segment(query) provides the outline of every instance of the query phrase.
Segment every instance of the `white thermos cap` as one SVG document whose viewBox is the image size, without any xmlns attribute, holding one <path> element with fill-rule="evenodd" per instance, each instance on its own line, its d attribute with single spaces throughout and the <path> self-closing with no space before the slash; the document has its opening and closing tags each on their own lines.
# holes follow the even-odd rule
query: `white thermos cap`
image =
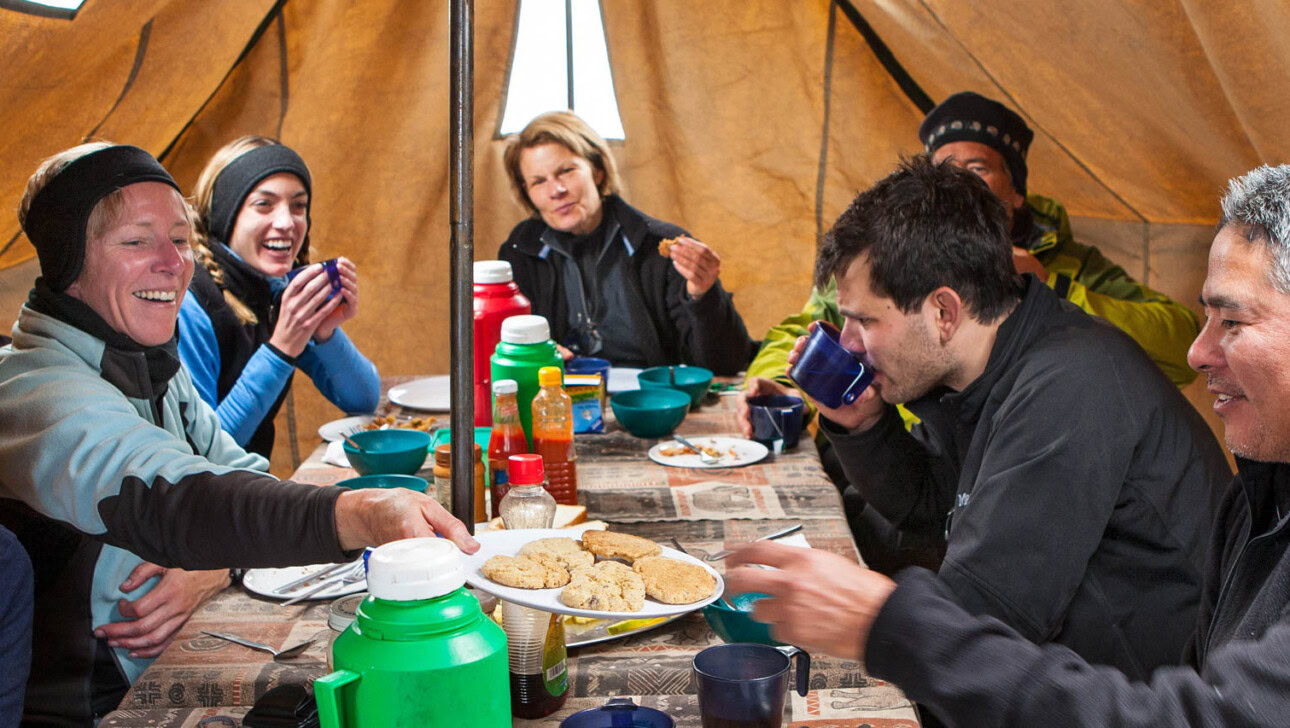
<svg viewBox="0 0 1290 728">
<path fill-rule="evenodd" d="M 369 593 L 376 598 L 398 601 L 422 600 L 446 595 L 462 587 L 466 581 L 462 555 L 457 546 L 447 539 L 422 537 L 389 542 L 373 550 L 368 559 L 367 585 Z"/>
<path fill-rule="evenodd" d="M 483 284 L 507 283 L 513 280 L 512 266 L 509 262 L 497 260 L 474 261 L 473 268 L 473 282 Z"/>
<path fill-rule="evenodd" d="M 517 344 L 534 344 L 546 342 L 550 337 L 550 330 L 548 322 L 544 317 L 536 315 L 519 315 L 508 317 L 502 322 L 501 331 L 501 340 L 506 343 Z"/>
</svg>

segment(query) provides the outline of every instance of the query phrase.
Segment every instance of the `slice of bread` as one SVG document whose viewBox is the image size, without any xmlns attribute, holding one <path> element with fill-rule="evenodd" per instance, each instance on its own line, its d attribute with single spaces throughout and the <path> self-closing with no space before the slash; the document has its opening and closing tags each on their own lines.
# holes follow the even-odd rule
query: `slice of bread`
<svg viewBox="0 0 1290 728">
<path fill-rule="evenodd" d="M 552 528 L 565 528 L 586 522 L 586 507 L 582 505 L 571 506 L 567 505 L 557 505 Z M 489 530 L 501 530 L 505 528 L 502 519 L 498 516 L 489 522 Z"/>
</svg>

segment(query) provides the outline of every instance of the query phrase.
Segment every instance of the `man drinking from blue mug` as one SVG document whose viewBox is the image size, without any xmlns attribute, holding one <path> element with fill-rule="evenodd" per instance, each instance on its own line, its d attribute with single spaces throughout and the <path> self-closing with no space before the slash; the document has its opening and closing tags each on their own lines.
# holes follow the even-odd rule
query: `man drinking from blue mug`
<svg viewBox="0 0 1290 728">
<path fill-rule="evenodd" d="M 840 342 L 871 366 L 874 382 L 853 404 L 834 409 L 819 405 L 822 428 L 836 449 L 847 475 L 869 504 L 898 527 L 944 530 L 948 549 L 937 578 L 970 613 L 998 618 L 1032 641 L 1062 643 L 1090 662 L 1114 666 L 1137 680 L 1159 665 L 1177 663 L 1196 615 L 1209 530 L 1217 496 L 1230 474 L 1225 458 L 1204 420 L 1129 336 L 1062 300 L 1033 275 L 1018 275 L 1012 266 L 1005 207 L 975 174 L 919 155 L 857 197 L 821 243 L 816 266 L 817 283 L 836 277 L 844 323 Z M 895 409 L 902 403 L 922 421 L 910 432 Z"/>
</svg>

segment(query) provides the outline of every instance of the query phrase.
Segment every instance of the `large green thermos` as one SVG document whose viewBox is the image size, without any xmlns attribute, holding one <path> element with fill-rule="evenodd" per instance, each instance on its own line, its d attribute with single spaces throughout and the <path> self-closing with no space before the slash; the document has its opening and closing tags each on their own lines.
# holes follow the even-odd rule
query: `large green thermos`
<svg viewBox="0 0 1290 728">
<path fill-rule="evenodd" d="M 502 727 L 511 725 L 508 657 L 505 633 L 481 611 L 478 600 L 464 589 L 463 555 L 449 540 L 433 538 L 417 538 L 389 543 L 371 551 L 368 564 L 369 597 L 358 606 L 356 621 L 337 637 L 332 647 L 335 672 L 314 681 L 314 688 L 322 728 L 390 728 L 401 726 L 423 728 Z"/>
<path fill-rule="evenodd" d="M 531 402 L 539 390 L 538 373 L 541 368 L 551 366 L 563 369 L 563 361 L 550 334 L 548 322 L 544 317 L 536 315 L 518 315 L 503 320 L 501 328 L 501 338 L 490 361 L 491 377 L 494 382 L 503 379 L 514 379 L 518 385 L 517 401 L 521 423 L 531 450 L 533 445 Z"/>
</svg>

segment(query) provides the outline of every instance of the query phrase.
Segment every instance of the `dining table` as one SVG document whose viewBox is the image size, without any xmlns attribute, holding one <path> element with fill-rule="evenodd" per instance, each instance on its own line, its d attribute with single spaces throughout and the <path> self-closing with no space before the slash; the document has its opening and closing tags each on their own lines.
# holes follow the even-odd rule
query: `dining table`
<svg viewBox="0 0 1290 728">
<path fill-rule="evenodd" d="M 860 561 L 838 490 L 823 470 L 815 443 L 804 433 L 797 447 L 740 467 L 684 468 L 659 465 L 646 455 L 659 440 L 638 438 L 621 429 L 607 410 L 604 433 L 578 434 L 575 439 L 579 501 L 587 507 L 587 518 L 605 522 L 608 528 L 671 545 L 673 539 L 700 558 L 798 523 L 809 546 Z M 288 606 L 234 584 L 197 609 L 172 642 L 130 688 L 118 708 L 100 721 L 100 728 L 186 728 L 238 726 L 259 697 L 279 685 L 308 685 L 328 672 L 328 646 L 333 632 L 328 625 L 328 600 L 304 601 Z M 539 720 L 514 719 L 515 726 L 556 726 L 572 713 L 604 705 L 610 698 L 623 696 L 672 716 L 677 728 L 699 728 L 701 722 L 691 666 L 695 654 L 721 641 L 698 609 L 653 628 L 582 640 L 578 625 L 569 625 L 568 698 L 561 709 Z M 869 676 L 857 661 L 812 653 L 809 690 L 805 698 L 790 690 L 783 724 L 792 728 L 918 728 L 916 709 L 897 687 Z M 685 437 L 739 436 L 734 389 L 711 392 L 676 430 Z M 356 475 L 353 470 L 323 461 L 327 443 L 321 442 L 290 478 L 298 482 L 327 486 Z M 204 632 L 228 632 L 281 649 L 312 639 L 310 647 L 293 659 L 275 662 L 270 654 L 208 636 Z M 388 401 L 389 389 L 417 378 L 384 377 L 378 414 L 427 417 Z M 432 413 L 440 425 L 448 426 L 447 414 Z M 430 457 L 421 475 L 432 481 Z M 724 560 L 710 563 L 722 571 Z"/>
</svg>

